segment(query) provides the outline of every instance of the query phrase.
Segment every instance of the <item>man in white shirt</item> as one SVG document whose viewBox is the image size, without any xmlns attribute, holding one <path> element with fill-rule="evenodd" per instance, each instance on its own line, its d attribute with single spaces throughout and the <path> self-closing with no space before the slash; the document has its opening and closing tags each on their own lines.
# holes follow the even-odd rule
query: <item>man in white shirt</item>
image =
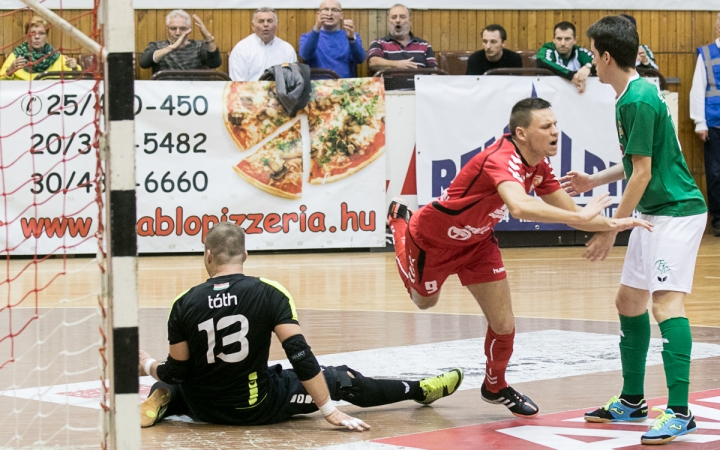
<svg viewBox="0 0 720 450">
<path fill-rule="evenodd" d="M 690 93 L 690 116 L 696 122 L 695 132 L 704 143 L 704 154 L 708 203 L 708 212 L 712 219 L 712 224 L 715 236 L 720 237 L 720 14 L 718 14 L 715 25 L 716 39 L 713 43 L 697 48 L 697 61 Z"/>
<path fill-rule="evenodd" d="M 278 23 L 277 14 L 273 8 L 261 7 L 253 13 L 252 25 L 254 33 L 239 42 L 233 49 L 229 58 L 229 75 L 233 81 L 257 81 L 267 68 L 279 64 L 297 62 L 297 56 L 293 47 L 285 41 L 275 36 Z"/>
</svg>

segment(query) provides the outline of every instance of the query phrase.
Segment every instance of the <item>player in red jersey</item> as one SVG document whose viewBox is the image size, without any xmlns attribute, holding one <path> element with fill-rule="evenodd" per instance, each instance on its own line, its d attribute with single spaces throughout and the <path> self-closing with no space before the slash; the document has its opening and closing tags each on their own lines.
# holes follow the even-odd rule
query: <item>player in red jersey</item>
<svg viewBox="0 0 720 450">
<path fill-rule="evenodd" d="M 486 376 L 481 389 L 482 398 L 489 403 L 504 404 L 517 417 L 535 417 L 540 410 L 529 398 L 510 387 L 505 380 L 505 372 L 513 350 L 515 328 L 508 282 L 493 228 L 508 210 L 513 217 L 540 222 L 563 223 L 585 231 L 624 230 L 638 225 L 651 230 L 651 223 L 637 219 L 610 219 L 599 214 L 611 203 L 608 194 L 593 198 L 585 208 L 580 208 L 560 186 L 547 158 L 557 153 L 558 131 L 550 103 L 540 98 L 529 98 L 519 102 L 513 107 L 510 119 L 511 134 L 506 135 L 470 160 L 439 199 L 411 214 L 402 200 L 394 200 L 389 207 L 388 220 L 392 232 L 400 275 L 414 303 L 421 309 L 431 308 L 438 301 L 442 284 L 450 274 L 457 274 L 462 284 L 468 288 L 480 306 L 489 324 L 485 342 Z M 530 195 L 534 191 L 543 201 Z"/>
</svg>

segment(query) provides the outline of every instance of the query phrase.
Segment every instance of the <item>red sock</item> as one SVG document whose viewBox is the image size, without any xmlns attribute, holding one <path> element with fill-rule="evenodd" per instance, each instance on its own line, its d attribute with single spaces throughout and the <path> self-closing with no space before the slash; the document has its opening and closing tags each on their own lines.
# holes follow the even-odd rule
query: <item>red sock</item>
<svg viewBox="0 0 720 450">
<path fill-rule="evenodd" d="M 485 385 L 488 390 L 495 393 L 508 386 L 504 376 L 511 356 L 513 351 L 513 346 L 515 333 L 514 329 L 511 334 L 501 335 L 496 334 L 488 325 L 485 343 L 485 354 L 487 358 L 486 369 Z"/>
<path fill-rule="evenodd" d="M 401 279 L 410 294 L 410 284 L 408 276 L 408 267 L 405 246 L 406 235 L 408 224 L 404 219 L 398 218 L 389 220 L 389 225 L 392 232 L 395 252 L 396 254 L 396 261 Z"/>
</svg>

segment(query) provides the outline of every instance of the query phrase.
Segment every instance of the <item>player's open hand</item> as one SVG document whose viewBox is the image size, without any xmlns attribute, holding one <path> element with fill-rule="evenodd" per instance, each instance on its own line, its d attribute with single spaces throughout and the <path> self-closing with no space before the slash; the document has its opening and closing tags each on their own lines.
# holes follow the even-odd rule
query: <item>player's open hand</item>
<svg viewBox="0 0 720 450">
<path fill-rule="evenodd" d="M 370 425 L 367 424 L 363 421 L 357 418 L 353 418 L 337 409 L 327 416 L 325 418 L 328 422 L 336 426 L 346 427 L 347 429 L 360 432 L 370 429 Z"/>
<path fill-rule="evenodd" d="M 593 197 L 587 205 L 579 212 L 580 216 L 580 220 L 583 222 L 588 222 L 592 220 L 605 209 L 612 204 L 612 200 L 607 193 L 597 196 Z"/>
<path fill-rule="evenodd" d="M 617 232 L 622 231 L 636 227 L 642 227 L 649 231 L 653 232 L 652 231 L 654 225 L 651 223 L 645 220 L 628 217 L 630 218 L 614 219 L 609 219 L 610 225 L 613 231 Z"/>
<path fill-rule="evenodd" d="M 613 231 L 606 232 L 598 232 L 585 244 L 587 248 L 583 255 L 583 257 L 593 262 L 598 260 L 602 261 L 606 258 L 613 246 L 616 238 L 617 232 Z"/>
<path fill-rule="evenodd" d="M 564 176 L 559 179 L 562 188 L 571 196 L 575 196 L 593 189 L 594 187 L 589 174 L 582 172 L 570 171 Z"/>
</svg>

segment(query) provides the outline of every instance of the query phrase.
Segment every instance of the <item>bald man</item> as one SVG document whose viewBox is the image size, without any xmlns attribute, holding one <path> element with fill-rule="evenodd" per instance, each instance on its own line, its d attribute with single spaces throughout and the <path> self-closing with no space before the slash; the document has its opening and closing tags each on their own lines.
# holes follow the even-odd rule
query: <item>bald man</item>
<svg viewBox="0 0 720 450">
<path fill-rule="evenodd" d="M 320 5 L 315 24 L 311 31 L 302 35 L 299 44 L 299 53 L 302 59 L 312 68 L 320 68 L 332 70 L 342 78 L 351 78 L 357 76 L 357 65 L 363 62 L 366 56 L 360 36 L 356 33 L 353 21 L 344 17 L 341 4 L 335 0 L 325 0 Z"/>
</svg>

